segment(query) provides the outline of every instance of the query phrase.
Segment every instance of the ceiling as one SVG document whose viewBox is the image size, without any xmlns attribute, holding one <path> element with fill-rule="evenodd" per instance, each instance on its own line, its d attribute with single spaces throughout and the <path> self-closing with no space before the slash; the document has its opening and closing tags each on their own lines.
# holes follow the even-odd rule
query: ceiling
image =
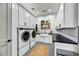
<svg viewBox="0 0 79 59">
<path fill-rule="evenodd" d="M 44 16 L 49 15 L 56 14 L 59 8 L 60 4 L 61 3 L 21 3 L 22 6 L 26 9 L 32 14 L 36 17 Z"/>
</svg>

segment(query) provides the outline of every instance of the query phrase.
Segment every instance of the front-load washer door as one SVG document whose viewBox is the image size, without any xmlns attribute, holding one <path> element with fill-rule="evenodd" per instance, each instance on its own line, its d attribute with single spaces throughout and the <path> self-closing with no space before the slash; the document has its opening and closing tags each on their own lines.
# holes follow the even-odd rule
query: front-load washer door
<svg viewBox="0 0 79 59">
<path fill-rule="evenodd" d="M 19 39 L 19 49 L 23 48 L 28 45 L 29 45 L 30 33 L 27 29 L 27 31 L 24 30 L 20 32 Z"/>
<path fill-rule="evenodd" d="M 22 41 L 25 42 L 27 42 L 29 40 L 30 36 L 30 35 L 29 31 L 25 31 L 24 33 L 23 31 L 21 38 L 22 36 Z"/>
<path fill-rule="evenodd" d="M 32 31 L 32 38 L 35 38 L 36 36 L 36 31 L 34 31 L 36 30 Z"/>
</svg>

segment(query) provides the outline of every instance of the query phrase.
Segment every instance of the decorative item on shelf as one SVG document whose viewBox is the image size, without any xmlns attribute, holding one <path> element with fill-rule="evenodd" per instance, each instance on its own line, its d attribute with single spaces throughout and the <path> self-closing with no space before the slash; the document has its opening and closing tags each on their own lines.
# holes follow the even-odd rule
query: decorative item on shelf
<svg viewBox="0 0 79 59">
<path fill-rule="evenodd" d="M 47 23 L 48 23 L 47 19 L 46 22 Z"/>
<path fill-rule="evenodd" d="M 45 23 L 44 19 L 43 21 L 42 19 L 41 24 Z"/>
<path fill-rule="evenodd" d="M 50 24 L 49 20 L 44 21 L 46 20 L 42 20 L 41 23 L 41 29 L 44 30 L 49 30 L 50 28 Z"/>
</svg>

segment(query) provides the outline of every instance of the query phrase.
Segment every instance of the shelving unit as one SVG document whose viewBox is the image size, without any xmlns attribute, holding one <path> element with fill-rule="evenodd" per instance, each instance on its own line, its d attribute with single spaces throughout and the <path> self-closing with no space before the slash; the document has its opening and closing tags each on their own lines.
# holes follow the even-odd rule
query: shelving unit
<svg viewBox="0 0 79 59">
<path fill-rule="evenodd" d="M 41 20 L 41 29 L 45 30 L 43 29 L 48 30 L 50 29 L 50 22 L 48 21 L 44 21 L 42 22 Z"/>
</svg>

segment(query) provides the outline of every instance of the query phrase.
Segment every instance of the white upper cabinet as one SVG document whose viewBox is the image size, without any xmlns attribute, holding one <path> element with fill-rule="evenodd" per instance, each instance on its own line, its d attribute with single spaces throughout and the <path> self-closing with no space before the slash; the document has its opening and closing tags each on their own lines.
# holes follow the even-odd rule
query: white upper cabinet
<svg viewBox="0 0 79 59">
<path fill-rule="evenodd" d="M 34 16 L 34 29 L 36 26 L 37 20 Z"/>
<path fill-rule="evenodd" d="M 36 18 L 34 16 L 33 18 L 33 26 L 35 29 L 36 22 Z"/>
<path fill-rule="evenodd" d="M 25 25 L 28 27 L 30 27 L 30 15 L 26 10 L 25 12 Z"/>
<path fill-rule="evenodd" d="M 65 27 L 72 27 L 77 26 L 77 11 L 76 4 L 72 3 L 67 3 L 65 4 L 64 5 L 64 23 Z"/>
<path fill-rule="evenodd" d="M 35 22 L 36 20 L 34 16 L 30 15 L 30 27 L 34 29 L 35 27 Z"/>
<path fill-rule="evenodd" d="M 19 6 L 19 22 L 18 20 L 19 26 L 24 26 L 30 28 L 35 28 L 35 24 L 36 18 L 24 9 L 23 8 Z"/>
<path fill-rule="evenodd" d="M 23 8 L 19 6 L 19 26 L 24 26 L 29 27 L 29 14 L 26 10 L 25 12 L 25 8 L 24 10 Z"/>
<path fill-rule="evenodd" d="M 30 27 L 33 28 L 33 17 L 34 16 L 30 15 Z"/>
<path fill-rule="evenodd" d="M 79 25 L 79 2 L 78 4 L 78 27 Z"/>
<path fill-rule="evenodd" d="M 63 27 L 64 25 L 63 13 L 63 4 L 61 4 L 56 17 L 57 26 L 59 27 Z"/>
<path fill-rule="evenodd" d="M 69 27 L 74 27 L 78 25 L 78 18 L 77 20 L 78 16 L 77 18 L 78 13 L 77 15 L 78 11 L 77 13 L 77 4 L 73 3 L 64 3 L 66 4 L 61 4 L 59 10 L 57 14 L 56 20 L 58 28 Z"/>
</svg>

